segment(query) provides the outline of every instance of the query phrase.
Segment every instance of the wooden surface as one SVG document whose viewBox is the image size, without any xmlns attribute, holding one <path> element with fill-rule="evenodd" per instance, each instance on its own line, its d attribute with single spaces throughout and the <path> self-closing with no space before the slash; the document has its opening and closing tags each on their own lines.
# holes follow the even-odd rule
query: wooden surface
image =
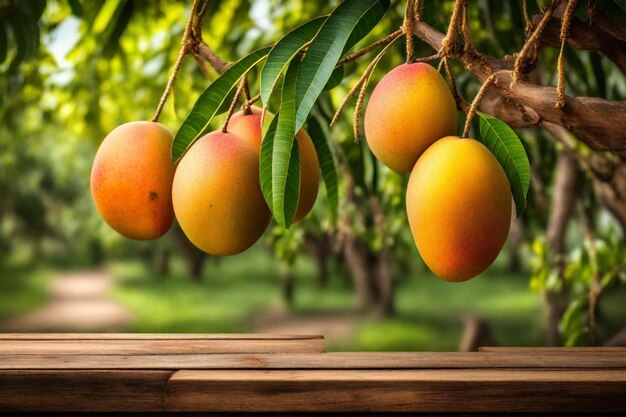
<svg viewBox="0 0 626 417">
<path fill-rule="evenodd" d="M 218 335 L 152 335 L 0 334 L 0 415 L 9 412 L 97 412 L 120 413 L 132 412 L 287 413 L 418 413 L 560 413 L 565 412 L 588 413 L 626 412 L 626 349 L 487 348 L 475 353 L 323 353 L 323 338 L 318 336 Z"/>
</svg>

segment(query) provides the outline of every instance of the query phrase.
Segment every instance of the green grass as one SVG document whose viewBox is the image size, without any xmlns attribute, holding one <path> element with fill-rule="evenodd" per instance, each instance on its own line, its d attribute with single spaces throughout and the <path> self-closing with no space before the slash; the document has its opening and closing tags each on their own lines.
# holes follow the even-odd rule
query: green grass
<svg viewBox="0 0 626 417">
<path fill-rule="evenodd" d="M 456 284 L 447 283 L 426 272 L 407 277 L 399 283 L 397 290 L 397 315 L 379 320 L 369 316 L 354 315 L 354 334 L 350 338 L 327 339 L 327 349 L 332 350 L 456 350 L 463 330 L 463 318 L 470 314 L 479 315 L 490 322 L 497 345 L 541 345 L 543 341 L 543 314 L 539 296 L 530 291 L 526 276 L 500 272 L 496 269 L 466 283 Z M 281 303 L 279 269 L 278 263 L 263 248 L 256 248 L 239 256 L 209 261 L 204 270 L 203 283 L 192 282 L 187 276 L 180 260 L 175 260 L 172 275 L 158 278 L 140 263 L 119 263 L 111 265 L 111 270 L 120 280 L 114 296 L 136 313 L 131 332 L 252 332 L 251 322 L 262 312 Z M 294 268 L 296 293 L 292 316 L 303 318 L 328 314 L 353 312 L 353 291 L 347 279 L 338 275 L 332 276 L 327 288 L 319 289 L 314 278 L 314 269 L 310 260 L 302 259 Z"/>
<path fill-rule="evenodd" d="M 44 268 L 37 268 L 33 269 L 32 266 L 12 263 L 0 264 L 0 321 L 33 311 L 42 305 L 47 301 L 49 292 L 49 283 L 52 272 Z"/>
</svg>

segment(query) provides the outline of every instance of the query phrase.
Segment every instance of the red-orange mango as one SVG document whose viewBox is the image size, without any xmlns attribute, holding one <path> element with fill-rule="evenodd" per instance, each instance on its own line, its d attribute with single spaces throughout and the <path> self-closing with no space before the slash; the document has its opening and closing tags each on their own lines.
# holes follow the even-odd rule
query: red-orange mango
<svg viewBox="0 0 626 417">
<path fill-rule="evenodd" d="M 424 261 L 433 272 L 444 280 L 455 282 L 465 281 L 479 274 L 492 264 L 501 250 L 507 238 L 511 219 L 512 199 L 510 187 L 507 177 L 499 163 L 489 150 L 477 140 L 447 137 L 437 141 L 426 150 L 417 162 L 411 173 L 407 189 L 406 201 L 408 219 L 416 245 Z"/>
<path fill-rule="evenodd" d="M 424 63 L 402 64 L 384 76 L 375 87 L 367 105 L 364 121 L 366 140 L 372 152 L 382 163 L 394 171 L 402 173 L 411 171 L 415 163 L 427 147 L 440 138 L 455 134 L 457 122 L 457 111 L 454 99 L 445 81 L 434 67 Z"/>
<path fill-rule="evenodd" d="M 185 234 L 195 246 L 210 254 L 220 256 L 233 255 L 244 251 L 253 245 L 263 234 L 269 223 L 271 214 L 264 200 L 259 183 L 259 154 L 257 149 L 238 136 L 220 131 L 214 131 L 201 138 L 190 148 L 179 162 L 174 179 L 172 195 L 176 217 Z"/>
<path fill-rule="evenodd" d="M 101 216 L 116 231 L 129 238 L 141 240 L 155 239 L 166 233 L 172 225 L 174 217 L 171 195 L 172 184 L 175 168 L 171 161 L 170 152 L 173 139 L 171 132 L 164 126 L 158 123 L 140 121 L 123 124 L 109 133 L 101 144 L 96 154 L 91 173 L 90 187 L 94 202 Z"/>
<path fill-rule="evenodd" d="M 312 140 L 308 134 L 304 129 L 300 129 L 295 136 L 298 145 L 301 167 L 301 183 L 298 204 L 294 218 L 294 222 L 297 222 L 306 216 L 314 205 L 318 193 L 320 177 L 320 168 L 318 158 Z M 262 136 L 261 117 L 262 109 L 254 106 L 251 109 L 252 113 L 247 115 L 242 111 L 234 114 L 230 120 L 228 126 L 228 131 L 245 139 L 260 151 Z M 268 112 L 268 116 L 272 117 L 271 113 Z"/>
</svg>

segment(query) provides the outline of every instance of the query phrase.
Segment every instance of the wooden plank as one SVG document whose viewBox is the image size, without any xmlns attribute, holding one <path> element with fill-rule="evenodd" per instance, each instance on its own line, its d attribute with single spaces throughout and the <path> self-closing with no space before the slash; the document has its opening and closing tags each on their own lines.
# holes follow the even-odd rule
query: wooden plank
<svg viewBox="0 0 626 417">
<path fill-rule="evenodd" d="M 168 371 L 1 371 L 0 375 L 0 411 L 5 412 L 66 412 L 81 411 L 85 412 L 146 411 L 156 411 L 163 410 L 168 381 L 172 373 Z"/>
<path fill-rule="evenodd" d="M 261 412 L 506 412 L 579 412 L 583 410 L 598 412 L 626 412 L 626 371 L 606 370 L 560 371 L 506 369 L 500 370 L 443 370 L 332 370 L 292 370 L 256 371 L 234 370 L 195 371 L 185 370 L 177 372 L 170 379 L 165 406 L 172 411 Z"/>
<path fill-rule="evenodd" d="M 96 355 L 114 354 L 119 355 L 152 354 L 226 353 L 295 352 L 324 352 L 323 339 L 319 338 L 299 339 L 240 339 L 236 340 L 216 339 L 188 339 L 184 340 L 168 339 L 150 339 L 128 340 L 123 339 L 107 340 L 8 340 L 0 341 L 0 354 L 42 355 L 49 354 L 79 355 L 83 354 Z"/>
<path fill-rule="evenodd" d="M 543 354 L 556 353 L 560 354 L 568 352 L 569 353 L 616 353 L 620 354 L 626 352 L 626 347 L 479 347 L 479 352 L 510 353 L 518 353 L 535 354 L 539 353 Z"/>
<path fill-rule="evenodd" d="M 0 354 L 0 369 L 168 369 L 172 370 L 185 369 L 438 369 L 539 368 L 567 369 L 574 368 L 599 368 L 626 369 L 626 350 L 615 353 L 598 352 L 581 354 L 577 352 L 549 353 L 545 354 L 509 353 L 486 352 L 480 353 L 438 352 L 392 353 L 366 352 L 306 353 L 236 354 L 163 354 L 141 355 L 120 355 L 10 354 Z"/>
<path fill-rule="evenodd" d="M 296 340 L 323 339 L 322 335 L 285 335 L 263 334 L 204 334 L 200 333 L 194 334 L 172 333 L 0 333 L 0 340 L 187 340 L 191 339 L 212 340 Z"/>
</svg>

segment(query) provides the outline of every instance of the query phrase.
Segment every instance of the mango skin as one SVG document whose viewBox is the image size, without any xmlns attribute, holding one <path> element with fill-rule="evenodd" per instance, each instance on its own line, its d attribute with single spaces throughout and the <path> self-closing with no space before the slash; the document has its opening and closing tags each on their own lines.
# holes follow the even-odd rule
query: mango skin
<svg viewBox="0 0 626 417">
<path fill-rule="evenodd" d="M 311 138 L 304 129 L 300 129 L 295 136 L 298 143 L 301 167 L 301 180 L 300 193 L 298 203 L 294 217 L 294 223 L 299 221 L 305 217 L 311 210 L 316 200 L 318 194 L 320 178 L 320 166 L 316 151 Z M 261 117 L 262 109 L 255 106 L 251 107 L 252 114 L 246 116 L 243 111 L 238 112 L 233 115 L 229 122 L 228 131 L 245 139 L 254 146 L 260 152 L 262 137 Z M 271 118 L 271 113 L 267 113 Z"/>
<path fill-rule="evenodd" d="M 364 121 L 366 140 L 373 154 L 385 165 L 396 172 L 403 173 L 411 171 L 421 154 L 438 139 L 455 134 L 457 123 L 457 111 L 454 99 L 445 81 L 435 68 L 425 63 L 402 64 L 384 76 L 375 87 L 367 105 Z"/>
<path fill-rule="evenodd" d="M 172 133 L 163 125 L 152 122 L 138 121 L 120 125 L 108 134 L 98 149 L 93 164 L 90 183 L 91 193 L 97 209 L 104 220 L 117 232 L 131 239 L 144 240 L 156 239 L 166 233 L 173 223 L 174 215 L 171 196 L 172 184 L 175 168 L 171 161 L 170 152 L 173 139 Z"/>
<path fill-rule="evenodd" d="M 174 178 L 172 194 L 175 214 L 178 221 L 185 234 L 195 246 L 209 254 L 219 256 L 227 256 L 243 252 L 254 244 L 262 235 L 268 226 L 271 216 L 262 194 L 259 181 L 259 155 L 257 150 L 242 138 L 229 133 L 214 131 L 199 139 L 187 152 L 179 162 Z"/>
<path fill-rule="evenodd" d="M 446 281 L 459 282 L 467 280 L 479 274 L 493 263 L 506 241 L 510 225 L 512 201 L 511 189 L 506 175 L 497 160 L 485 146 L 472 139 L 460 139 L 456 137 L 447 137 L 437 141 L 426 150 L 417 162 L 410 176 L 406 194 L 407 213 L 411 230 L 417 247 L 424 261 L 433 272 Z"/>
</svg>

